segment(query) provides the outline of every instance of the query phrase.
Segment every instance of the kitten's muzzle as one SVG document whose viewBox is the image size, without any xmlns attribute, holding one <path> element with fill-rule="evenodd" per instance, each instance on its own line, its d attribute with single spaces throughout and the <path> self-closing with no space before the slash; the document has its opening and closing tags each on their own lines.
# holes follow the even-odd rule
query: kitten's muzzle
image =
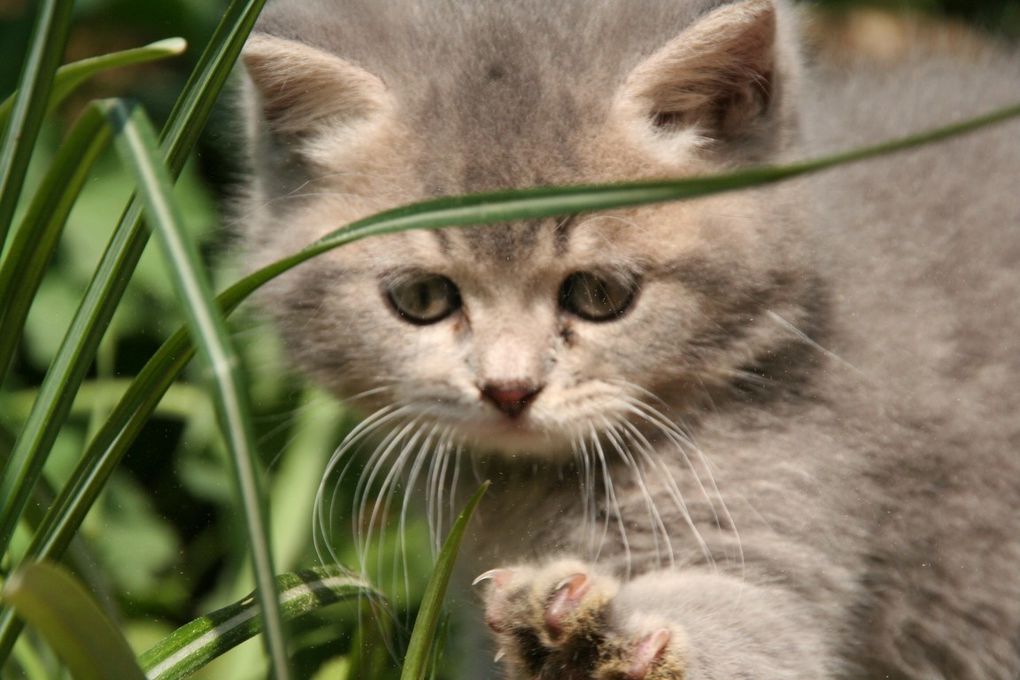
<svg viewBox="0 0 1020 680">
<path fill-rule="evenodd" d="M 535 387 L 531 385 L 519 383 L 488 383 L 481 388 L 481 396 L 488 401 L 510 418 L 516 418 L 521 414 L 541 391 L 542 386 Z"/>
</svg>

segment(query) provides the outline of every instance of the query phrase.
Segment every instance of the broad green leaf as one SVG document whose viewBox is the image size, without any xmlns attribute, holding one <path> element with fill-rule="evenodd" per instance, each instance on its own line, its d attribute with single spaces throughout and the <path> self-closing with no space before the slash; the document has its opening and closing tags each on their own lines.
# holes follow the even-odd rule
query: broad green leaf
<svg viewBox="0 0 1020 680">
<path fill-rule="evenodd" d="M 47 104 L 69 31 L 73 4 L 72 0 L 41 0 L 38 5 L 36 20 L 19 82 L 19 88 L 12 102 L 9 120 L 0 143 L 0 251 L 4 245 L 21 191 L 35 142 L 41 129 Z"/>
<path fill-rule="evenodd" d="M 128 644 L 118 629 L 100 609 L 94 600 L 63 567 L 47 563 L 35 563 L 18 569 L 3 587 L 3 600 L 17 611 L 18 615 L 31 624 L 57 652 L 77 680 L 145 680 L 145 676 L 135 660 Z"/>
<path fill-rule="evenodd" d="M 60 67 L 56 72 L 45 115 L 49 115 L 75 90 L 90 79 L 107 70 L 145 63 L 180 55 L 187 49 L 187 42 L 182 38 L 176 37 L 158 41 L 139 47 L 83 59 Z M 7 98 L 0 106 L 0 129 L 6 124 L 14 104 L 15 94 Z"/>
<path fill-rule="evenodd" d="M 429 657 L 435 648 L 436 635 L 439 628 L 443 602 L 453 568 L 467 524 L 491 483 L 486 481 L 474 494 L 454 523 L 441 551 L 422 600 L 406 655 L 401 675 L 401 680 L 425 680 L 430 669 Z"/>
<path fill-rule="evenodd" d="M 173 195 L 172 180 L 160 157 L 155 134 L 144 111 L 115 100 L 102 104 L 116 133 L 114 139 L 124 163 L 134 171 L 148 222 L 156 235 L 167 262 L 199 353 L 212 376 L 216 408 L 233 464 L 236 490 L 246 525 L 256 584 L 256 591 L 265 621 L 264 639 L 276 680 L 285 680 L 290 677 L 284 631 L 275 592 L 273 561 L 263 492 L 258 468 L 249 400 L 236 353 L 233 349 L 221 310 L 216 302 L 196 246 L 185 234 L 179 209 Z"/>
<path fill-rule="evenodd" d="M 186 677 L 215 658 L 261 632 L 261 615 L 253 595 L 238 602 L 191 622 L 179 629 L 142 655 L 140 661 L 150 680 L 176 680 Z M 289 621 L 316 610 L 339 602 L 367 598 L 380 601 L 380 595 L 363 581 L 335 569 L 316 568 L 283 575 L 276 579 L 282 618 Z"/>
</svg>

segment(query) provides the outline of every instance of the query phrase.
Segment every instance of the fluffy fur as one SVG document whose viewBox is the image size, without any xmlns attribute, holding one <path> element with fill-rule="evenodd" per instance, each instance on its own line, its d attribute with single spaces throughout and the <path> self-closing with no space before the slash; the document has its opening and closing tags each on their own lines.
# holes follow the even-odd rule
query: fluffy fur
<svg viewBox="0 0 1020 680">
<path fill-rule="evenodd" d="M 372 431 L 388 432 L 369 460 L 369 476 L 390 485 L 401 474 L 428 481 L 430 495 L 441 499 L 461 450 L 495 483 L 469 538 L 468 567 L 491 571 L 483 588 L 487 620 L 510 678 L 1015 678 L 1020 672 L 1020 426 L 1020 339 L 1019 128 L 1016 124 L 783 186 L 688 202 L 474 229 L 408 233 L 365 240 L 315 259 L 270 286 L 261 303 L 275 318 L 296 364 L 341 396 L 356 396 L 370 418 L 341 452 L 346 455 Z M 360 216 L 427 197 L 499 188 L 699 174 L 860 145 L 983 111 L 1020 96 L 1020 59 L 991 49 L 963 60 L 932 53 L 911 55 L 893 67 L 802 65 L 795 10 L 779 0 L 506 1 L 280 0 L 270 5 L 247 52 L 254 179 L 239 221 L 252 263 L 271 261 Z M 597 324 L 567 313 L 558 300 L 564 279 L 578 270 L 637 281 L 635 300 L 621 317 Z M 437 324 L 411 325 L 387 302 L 387 287 L 417 273 L 441 274 L 456 284 L 463 307 Z M 536 391 L 522 416 L 511 418 L 485 396 L 493 384 Z"/>
</svg>

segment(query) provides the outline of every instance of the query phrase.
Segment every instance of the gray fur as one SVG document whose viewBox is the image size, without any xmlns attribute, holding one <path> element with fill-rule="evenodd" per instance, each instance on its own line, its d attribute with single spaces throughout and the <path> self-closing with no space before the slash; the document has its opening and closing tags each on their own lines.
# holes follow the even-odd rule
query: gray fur
<svg viewBox="0 0 1020 680">
<path fill-rule="evenodd" d="M 269 287 L 261 303 L 276 319 L 297 364 L 342 396 L 384 387 L 359 402 L 369 412 L 406 404 L 414 433 L 437 421 L 495 484 L 471 529 L 466 570 L 517 565 L 484 592 L 511 678 L 610 677 L 651 631 L 668 630 L 671 638 L 646 678 L 901 678 L 1008 679 L 1020 676 L 1020 389 L 1020 172 L 1020 125 L 1011 124 L 946 143 L 782 186 L 685 204 L 431 234 L 409 233 L 364 241 L 314 260 Z M 360 0 L 281 0 L 270 4 L 259 30 L 321 48 L 381 78 L 392 98 L 374 122 L 336 120 L 284 150 L 264 122 L 253 126 L 256 178 L 241 218 L 246 248 L 256 264 L 277 258 L 352 219 L 409 201 L 465 191 L 716 171 L 749 154 L 698 153 L 673 166 L 609 134 L 633 69 L 723 1 L 569 1 L 431 2 Z M 973 59 L 919 53 L 890 66 L 814 64 L 803 76 L 796 67 L 793 11 L 779 3 L 783 108 L 772 142 L 754 149 L 769 160 L 819 154 L 914 131 L 1002 105 L 1020 96 L 1020 58 L 991 48 Z M 632 310 L 615 322 L 587 324 L 557 309 L 557 291 L 566 274 L 594 268 L 638 271 L 642 286 Z M 381 287 L 394 271 L 410 267 L 447 276 L 459 286 L 467 312 L 430 326 L 409 326 L 388 309 Z M 542 624 L 563 575 L 588 574 L 601 615 L 576 619 L 603 647 L 567 655 Z M 492 380 L 542 384 L 523 427 L 513 427 L 478 394 Z M 422 445 L 407 434 L 391 440 L 408 454 L 448 456 L 455 444 Z"/>
</svg>

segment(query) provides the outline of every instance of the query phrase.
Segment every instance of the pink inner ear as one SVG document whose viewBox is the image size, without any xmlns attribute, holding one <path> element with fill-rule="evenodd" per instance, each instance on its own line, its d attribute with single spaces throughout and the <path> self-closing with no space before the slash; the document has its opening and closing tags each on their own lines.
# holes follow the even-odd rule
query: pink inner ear
<svg viewBox="0 0 1020 680">
<path fill-rule="evenodd" d="M 377 77 L 326 51 L 295 41 L 257 33 L 250 39 L 242 56 L 253 82 L 260 93 L 265 116 L 275 131 L 287 134 L 308 133 L 328 120 L 363 117 L 379 109 L 387 99 L 385 85 Z"/>
<path fill-rule="evenodd" d="M 776 60 L 775 50 L 777 25 L 775 9 L 770 0 L 751 0 L 726 6 L 707 15 L 635 69 L 626 85 L 631 95 L 647 103 L 651 125 L 665 131 L 697 124 L 707 134 L 718 137 L 738 136 L 742 131 L 771 110 L 776 88 L 775 78 Z"/>
</svg>

